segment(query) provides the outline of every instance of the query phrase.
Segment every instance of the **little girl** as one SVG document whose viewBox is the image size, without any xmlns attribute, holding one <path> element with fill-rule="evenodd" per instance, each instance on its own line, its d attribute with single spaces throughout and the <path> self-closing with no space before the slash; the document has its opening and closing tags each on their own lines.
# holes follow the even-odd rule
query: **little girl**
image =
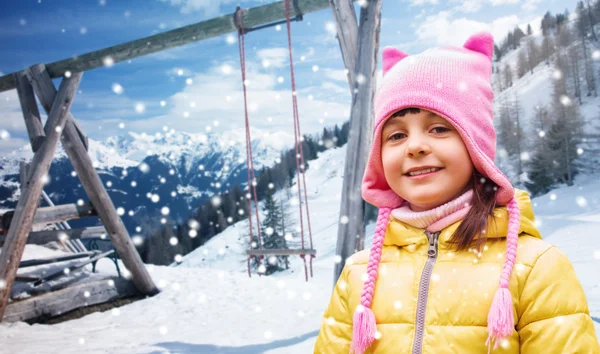
<svg viewBox="0 0 600 354">
<path fill-rule="evenodd" d="M 472 35 L 462 47 L 448 46 L 430 49 L 418 55 L 410 56 L 394 48 L 383 49 L 383 80 L 374 98 L 375 121 L 374 140 L 363 179 L 362 196 L 369 203 L 379 208 L 372 248 L 355 254 L 348 259 L 326 310 L 314 352 L 319 354 L 328 353 L 461 353 L 557 353 L 600 354 L 600 348 L 583 289 L 568 258 L 557 248 L 543 241 L 535 225 L 531 202 L 528 193 L 513 188 L 509 180 L 494 164 L 496 137 L 493 125 L 491 75 L 493 48 L 493 38 L 489 32 Z"/>
</svg>

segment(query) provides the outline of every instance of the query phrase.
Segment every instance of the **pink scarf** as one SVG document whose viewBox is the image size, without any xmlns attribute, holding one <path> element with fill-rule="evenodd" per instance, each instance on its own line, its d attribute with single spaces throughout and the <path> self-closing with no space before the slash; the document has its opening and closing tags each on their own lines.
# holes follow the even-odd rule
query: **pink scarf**
<svg viewBox="0 0 600 354">
<path fill-rule="evenodd" d="M 391 210 L 391 215 L 395 218 L 412 226 L 425 229 L 431 232 L 441 231 L 448 226 L 464 218 L 471 208 L 471 202 L 474 190 L 470 189 L 462 195 L 447 203 L 433 209 L 420 212 L 416 212 L 411 210 L 407 202 L 395 209 Z"/>
</svg>

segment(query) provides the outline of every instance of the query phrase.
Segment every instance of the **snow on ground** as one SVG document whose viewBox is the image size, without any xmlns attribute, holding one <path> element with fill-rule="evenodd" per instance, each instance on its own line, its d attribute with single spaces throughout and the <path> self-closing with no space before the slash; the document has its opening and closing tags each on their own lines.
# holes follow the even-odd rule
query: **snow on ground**
<svg viewBox="0 0 600 354">
<path fill-rule="evenodd" d="M 54 353 L 60 348 L 61 353 L 236 353 L 263 353 L 268 354 L 311 353 L 317 336 L 322 314 L 330 298 L 337 232 L 338 215 L 345 148 L 325 151 L 319 159 L 311 162 L 307 177 L 314 245 L 318 252 L 314 265 L 314 277 L 305 282 L 303 265 L 298 257 L 294 257 L 289 271 L 267 277 L 247 276 L 244 252 L 246 225 L 242 222 L 185 257 L 180 266 L 148 266 L 151 276 L 163 291 L 156 296 L 101 313 L 93 313 L 82 318 L 54 325 L 29 325 L 25 323 L 0 324 L 0 353 Z M 543 235 L 548 242 L 555 244 L 569 256 L 586 291 L 593 316 L 600 317 L 600 279 L 596 276 L 600 266 L 600 182 L 596 177 L 580 178 L 575 186 L 559 189 L 534 200 L 534 207 Z M 115 274 L 114 265 L 107 260 L 98 264 L 100 271 Z M 43 248 L 26 246 L 25 258 L 33 258 Z M 373 224 L 367 226 L 367 236 L 373 233 Z M 597 332 L 600 337 L 600 323 L 596 323 Z"/>
</svg>

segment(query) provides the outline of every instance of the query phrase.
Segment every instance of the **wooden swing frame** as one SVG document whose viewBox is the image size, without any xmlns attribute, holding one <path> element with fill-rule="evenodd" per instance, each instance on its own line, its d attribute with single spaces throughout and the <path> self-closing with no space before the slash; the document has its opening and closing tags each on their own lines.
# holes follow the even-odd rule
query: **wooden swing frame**
<svg viewBox="0 0 600 354">
<path fill-rule="evenodd" d="M 34 158 L 22 184 L 22 194 L 19 200 L 0 255 L 0 322 L 4 319 L 12 286 L 17 276 L 17 270 L 35 218 L 43 190 L 42 178 L 47 174 L 59 140 L 63 147 L 118 253 L 131 274 L 132 283 L 141 294 L 153 296 L 159 292 L 142 262 L 95 169 L 87 152 L 88 139 L 70 111 L 83 72 L 103 66 L 106 58 L 115 63 L 237 31 L 232 14 L 223 16 L 48 64 L 37 64 L 23 70 L 0 77 L 0 92 L 17 88 Z M 347 72 L 352 98 L 350 129 L 344 173 L 340 214 L 349 216 L 349 222 L 338 225 L 337 254 L 343 259 L 334 269 L 334 284 L 340 274 L 346 259 L 353 252 L 363 247 L 364 233 L 363 217 L 365 205 L 360 196 L 361 178 L 365 168 L 370 136 L 368 127 L 372 124 L 372 100 L 375 85 L 376 55 L 378 50 L 381 9 L 381 0 L 370 0 L 361 6 L 359 28 L 352 0 L 298 0 L 292 11 L 292 16 L 314 12 L 330 7 L 333 11 L 342 55 Z M 280 1 L 247 10 L 243 15 L 246 27 L 250 28 L 274 22 L 285 18 L 285 2 Z M 118 280 L 108 295 L 98 296 L 97 301 L 111 299 L 123 289 L 132 287 Z M 84 284 L 77 287 L 58 291 L 56 296 L 79 296 L 88 289 Z M 44 305 L 32 299 L 12 305 L 12 307 L 34 306 L 37 314 Z M 34 90 L 49 119 L 43 127 L 34 96 Z M 52 78 L 63 78 L 58 91 L 53 85 Z M 359 76 L 364 79 L 359 86 L 354 78 Z M 47 306 L 55 306 L 55 296 Z M 63 306 L 51 311 L 61 313 Z M 18 314 L 10 319 L 23 320 Z M 80 303 L 94 303 L 91 298 Z M 293 250 L 307 254 L 307 250 Z"/>
</svg>

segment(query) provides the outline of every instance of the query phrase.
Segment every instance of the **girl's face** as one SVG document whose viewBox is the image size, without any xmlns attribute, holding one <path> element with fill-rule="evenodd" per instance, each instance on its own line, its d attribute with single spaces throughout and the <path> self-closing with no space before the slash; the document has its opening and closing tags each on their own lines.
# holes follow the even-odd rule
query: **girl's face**
<svg viewBox="0 0 600 354">
<path fill-rule="evenodd" d="M 418 113 L 410 111 L 404 116 L 393 116 L 387 120 L 382 130 L 381 143 L 382 163 L 386 180 L 393 191 L 409 203 L 411 210 L 417 211 L 429 210 L 448 202 L 459 196 L 470 188 L 470 183 L 474 168 L 466 147 L 459 134 L 447 120 L 427 110 L 421 109 Z M 408 173 L 414 169 L 422 171 L 424 167 L 428 168 L 433 167 L 435 171 L 411 177 Z"/>
</svg>

